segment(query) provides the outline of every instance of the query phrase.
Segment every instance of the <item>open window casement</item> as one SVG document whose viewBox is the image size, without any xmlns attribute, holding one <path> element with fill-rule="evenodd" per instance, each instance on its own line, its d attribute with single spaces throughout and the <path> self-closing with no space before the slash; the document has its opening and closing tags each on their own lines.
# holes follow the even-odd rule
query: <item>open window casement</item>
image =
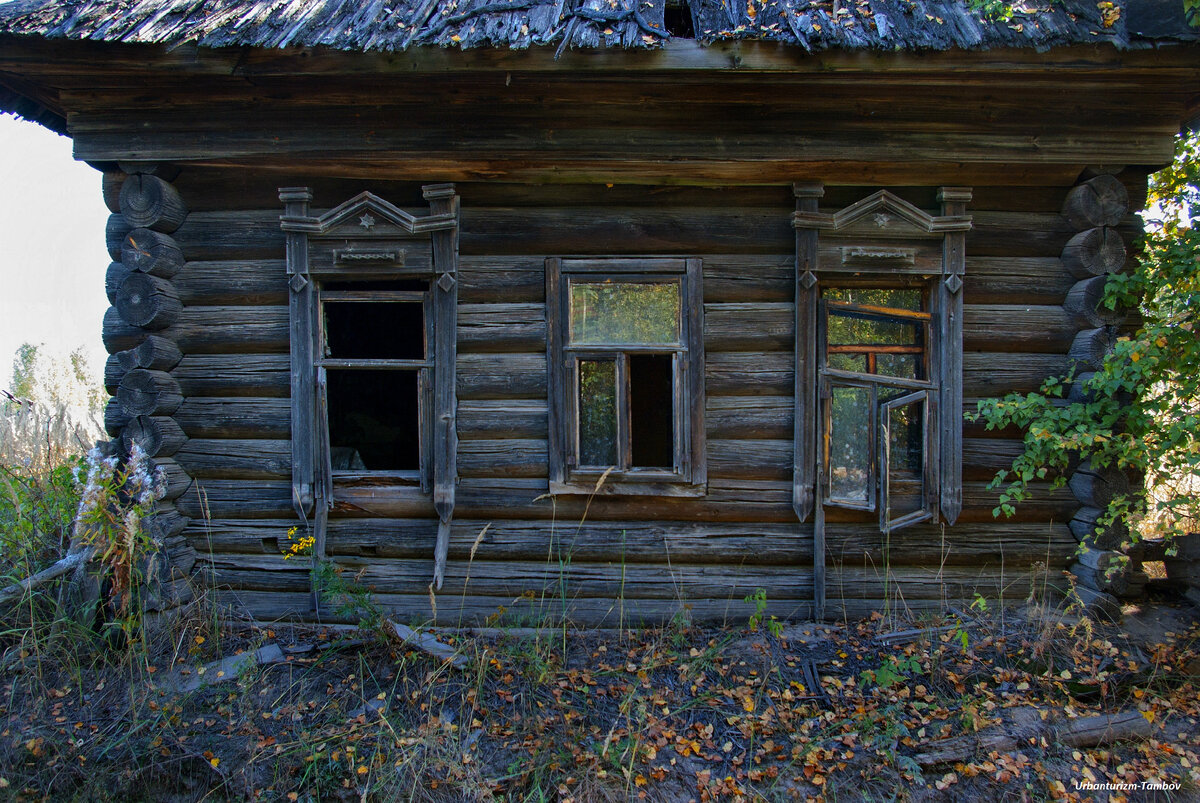
<svg viewBox="0 0 1200 803">
<path fill-rule="evenodd" d="M 882 534 L 939 519 L 953 525 L 961 509 L 962 345 L 964 242 L 972 220 L 966 213 L 970 189 L 941 188 L 941 214 L 931 214 L 883 189 L 837 212 L 820 211 L 821 184 L 796 184 L 796 347 L 793 506 L 800 521 L 814 516 L 814 599 L 816 615 L 822 615 L 824 604 L 825 507 L 838 507 L 876 516 Z"/>
<path fill-rule="evenodd" d="M 280 190 L 286 211 L 280 222 L 287 235 L 291 367 L 292 497 L 297 516 L 313 525 L 314 561 L 326 558 L 325 527 L 339 489 L 363 485 L 386 488 L 397 497 L 431 498 L 439 520 L 432 575 L 439 588 L 443 575 L 455 496 L 457 438 L 455 424 L 455 344 L 457 277 L 458 199 L 452 184 L 423 187 L 430 213 L 415 216 L 367 192 L 319 216 L 309 215 L 310 193 L 305 187 Z"/>
<path fill-rule="evenodd" d="M 550 436 L 550 492 L 691 496 L 705 493 L 702 316 L 699 260 L 676 258 L 547 259 L 547 293 Z"/>
</svg>

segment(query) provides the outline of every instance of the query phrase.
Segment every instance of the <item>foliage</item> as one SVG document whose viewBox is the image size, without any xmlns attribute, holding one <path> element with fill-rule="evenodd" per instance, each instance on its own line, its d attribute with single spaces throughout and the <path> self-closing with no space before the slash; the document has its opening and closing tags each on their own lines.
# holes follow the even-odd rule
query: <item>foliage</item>
<svg viewBox="0 0 1200 803">
<path fill-rule="evenodd" d="M 777 638 L 783 633 L 783 624 L 773 614 L 768 618 L 764 617 L 768 605 L 766 591 L 762 588 L 758 588 L 754 594 L 745 597 L 744 601 L 755 605 L 755 612 L 749 617 L 748 626 L 750 630 L 756 632 L 761 624 L 771 635 Z"/>
<path fill-rule="evenodd" d="M 109 571 L 109 603 L 117 618 L 117 624 L 130 636 L 140 623 L 140 605 L 135 596 L 142 582 L 152 578 L 162 567 L 157 562 L 159 547 L 144 522 L 153 514 L 156 503 L 165 494 L 166 476 L 153 465 L 136 441 L 125 464 L 121 466 L 115 456 L 103 456 L 98 447 L 89 451 L 85 464 L 86 476 L 81 482 L 82 490 L 76 521 L 76 534 L 80 547 L 89 546 L 94 548 L 97 560 Z"/>
<path fill-rule="evenodd" d="M 980 401 L 979 412 L 967 418 L 984 421 L 989 429 L 1015 425 L 1025 430 L 1024 451 L 991 485 L 1003 488 L 996 514 L 1011 515 L 1015 505 L 1029 498 L 1032 482 L 1052 475 L 1055 488 L 1062 485 L 1075 458 L 1086 458 L 1098 469 L 1113 468 L 1145 477 L 1145 484 L 1135 484 L 1130 494 L 1113 500 L 1102 523 L 1120 519 L 1132 525 L 1147 525 L 1167 537 L 1195 530 L 1200 524 L 1200 337 L 1200 227 L 1193 224 L 1200 209 L 1200 135 L 1179 139 L 1175 163 L 1151 179 L 1149 208 L 1161 208 L 1161 220 L 1147 231 L 1144 253 L 1132 273 L 1111 276 L 1104 301 L 1111 308 L 1140 308 L 1142 322 L 1134 333 L 1120 338 L 1098 372 L 1048 380 L 1038 393 Z M 1068 401 L 1063 398 L 1071 383 L 1078 385 Z"/>
<path fill-rule="evenodd" d="M 75 481 L 76 471 L 81 464 L 80 458 L 70 458 L 46 471 L 33 470 L 24 466 L 0 464 L 0 575 L 16 579 L 28 576 L 58 560 L 66 551 L 70 540 L 73 520 L 79 503 L 80 493 Z"/>
<path fill-rule="evenodd" d="M 82 348 L 64 356 L 48 352 L 43 347 L 25 343 L 18 349 L 13 361 L 12 375 L 8 390 L 0 393 L 0 463 L 22 466 L 24 470 L 36 473 L 48 472 L 71 457 L 82 453 L 103 436 L 102 417 L 107 394 L 94 377 L 98 372 L 89 364 Z"/>
</svg>

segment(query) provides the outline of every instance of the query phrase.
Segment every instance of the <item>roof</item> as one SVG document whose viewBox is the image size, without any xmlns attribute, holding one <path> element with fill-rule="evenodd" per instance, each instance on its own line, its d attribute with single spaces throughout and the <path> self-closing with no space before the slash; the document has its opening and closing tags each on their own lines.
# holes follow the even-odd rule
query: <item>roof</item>
<svg viewBox="0 0 1200 803">
<path fill-rule="evenodd" d="M 58 39 L 173 45 L 191 43 L 204 47 L 322 47 L 350 51 L 396 51 L 419 45 L 465 48 L 486 47 L 516 49 L 544 46 L 584 48 L 653 48 L 668 40 L 666 0 L 64 0 L 15 0 L 0 6 L 0 34 Z M 810 52 L 829 50 L 930 50 L 1012 48 L 1046 49 L 1067 45 L 1108 43 L 1120 49 L 1140 49 L 1160 43 L 1200 39 L 1183 21 L 1183 0 L 1127 0 L 1109 3 L 1092 0 L 1030 0 L 1013 4 L 1017 12 L 1008 20 L 986 20 L 963 0 L 850 0 L 815 2 L 808 0 L 682 0 L 698 41 L 767 40 L 798 46 Z"/>
</svg>

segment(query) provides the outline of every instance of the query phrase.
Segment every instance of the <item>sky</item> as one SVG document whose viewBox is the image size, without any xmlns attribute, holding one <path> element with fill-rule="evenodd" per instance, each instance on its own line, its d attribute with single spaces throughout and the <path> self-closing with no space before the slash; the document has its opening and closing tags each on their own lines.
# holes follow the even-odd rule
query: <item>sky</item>
<svg viewBox="0 0 1200 803">
<path fill-rule="evenodd" d="M 47 351 L 64 355 L 83 345 L 100 379 L 106 353 L 101 340 L 101 321 L 108 305 L 104 289 L 105 272 L 110 261 L 106 251 L 104 231 L 109 212 L 102 201 L 100 172 L 72 158 L 71 141 L 33 123 L 0 114 L 0 250 L 0 389 L 10 384 L 12 358 L 21 343 L 44 344 Z"/>
</svg>

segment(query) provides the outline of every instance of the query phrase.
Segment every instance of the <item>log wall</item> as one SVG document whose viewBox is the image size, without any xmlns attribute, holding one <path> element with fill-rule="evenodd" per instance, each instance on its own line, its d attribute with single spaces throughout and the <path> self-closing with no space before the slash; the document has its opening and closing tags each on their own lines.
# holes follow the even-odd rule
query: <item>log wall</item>
<svg viewBox="0 0 1200 803">
<path fill-rule="evenodd" d="M 964 407 L 981 397 L 1036 389 L 1045 378 L 1103 360 L 1114 320 L 1095 304 L 1105 274 L 1121 269 L 1137 230 L 1112 182 L 1084 170 L 1096 161 L 1148 166 L 1167 161 L 1183 108 L 1193 102 L 1196 66 L 1158 54 L 951 54 L 937 60 L 897 55 L 803 58 L 753 48 L 723 67 L 604 54 L 545 68 L 476 53 L 476 71 L 394 57 L 309 52 L 157 54 L 158 72 L 113 53 L 38 67 L 69 111 L 77 157 L 107 166 L 110 311 L 103 328 L 112 359 L 105 380 L 117 397 L 105 421 L 114 435 L 157 438 L 182 492 L 174 515 L 212 583 L 260 617 L 309 613 L 306 568 L 279 553 L 293 514 L 290 480 L 287 286 L 277 187 L 309 185 L 321 210 L 367 190 L 400 206 L 423 207 L 420 184 L 455 180 L 461 200 L 457 378 L 460 481 L 445 585 L 437 599 L 437 618 L 449 624 L 491 616 L 502 607 L 513 617 L 567 616 L 584 625 L 670 617 L 686 602 L 693 618 L 745 618 L 745 597 L 762 587 L 776 614 L 805 615 L 811 599 L 812 527 L 792 513 L 794 181 L 824 182 L 823 209 L 838 210 L 884 187 L 923 209 L 935 209 L 938 185 L 972 187 L 964 292 Z M 690 256 L 703 259 L 708 494 L 700 498 L 548 498 L 545 258 L 572 255 Z M 1044 485 L 1011 521 L 996 521 L 987 481 L 1018 452 L 1020 434 L 967 427 L 963 444 L 964 506 L 956 526 L 917 525 L 883 540 L 872 517 L 828 511 L 828 610 L 856 616 L 887 601 L 916 611 L 985 596 L 1023 598 L 1044 574 L 1057 581 L 1095 509 L 1087 473 L 1059 491 Z M 428 618 L 435 526 L 432 504 L 411 489 L 341 485 L 329 527 L 329 550 L 403 617 Z M 1136 210 L 1149 166 L 1116 173 Z M 821 260 L 837 258 L 838 243 L 823 236 Z M 0 55 L 0 67 L 22 56 L 19 47 Z"/>
<path fill-rule="evenodd" d="M 792 246 L 788 186 L 720 191 L 709 189 L 548 188 L 547 194 L 480 183 L 458 185 L 463 198 L 458 331 L 459 490 L 445 585 L 437 597 L 437 617 L 445 623 L 478 620 L 504 609 L 515 619 L 568 615 L 582 625 L 668 618 L 685 603 L 695 618 L 739 619 L 752 609 L 743 599 L 762 587 L 775 613 L 804 616 L 811 610 L 812 525 L 795 521 L 790 502 L 793 367 Z M 182 308 L 153 335 L 177 345 L 182 357 L 163 374 L 177 384 L 181 398 L 169 415 L 186 437 L 173 459 L 194 482 L 175 504 L 191 520 L 184 532 L 213 585 L 260 617 L 309 612 L 307 568 L 281 557 L 291 525 L 286 286 L 278 209 L 239 209 L 235 188 L 214 199 L 220 181 L 208 170 L 183 170 L 175 182 L 186 200 L 191 186 L 204 187 L 207 210 L 192 211 L 174 235 L 184 261 L 170 281 Z M 544 259 L 560 255 L 689 255 L 703 258 L 709 494 L 697 499 L 547 497 Z M 1043 490 L 1009 522 L 992 518 L 997 496 L 985 484 L 1020 448 L 1013 436 L 968 426 L 964 444 L 964 510 L 956 527 L 922 525 L 894 534 L 886 544 L 872 517 L 829 509 L 828 606 L 837 614 L 857 615 L 889 602 L 916 611 L 986 597 L 1021 598 L 1069 564 L 1076 542 L 1068 525 L 1079 504 L 1070 490 Z M 1046 376 L 1064 372 L 1081 324 L 1062 304 L 1076 281 L 1061 257 L 1076 228 L 1058 212 L 1066 189 L 1032 192 L 1047 208 L 1031 208 L 1026 188 L 982 187 L 975 192 L 994 208 L 972 208 L 977 227 L 967 237 L 964 394 L 971 409 L 978 397 L 1035 389 Z M 430 617 L 428 590 L 436 522 L 430 501 L 403 489 L 339 484 L 327 542 L 334 559 L 360 575 L 399 616 Z M 147 343 L 147 329 L 132 326 L 115 310 L 105 319 L 105 342 L 113 352 Z M 372 189 L 386 198 L 413 198 L 416 186 L 399 182 Z M 875 186 L 836 189 L 832 205 L 866 196 Z M 271 183 L 272 174 L 249 178 L 239 170 L 238 182 Z M 926 190 L 898 190 L 919 202 Z"/>
</svg>

